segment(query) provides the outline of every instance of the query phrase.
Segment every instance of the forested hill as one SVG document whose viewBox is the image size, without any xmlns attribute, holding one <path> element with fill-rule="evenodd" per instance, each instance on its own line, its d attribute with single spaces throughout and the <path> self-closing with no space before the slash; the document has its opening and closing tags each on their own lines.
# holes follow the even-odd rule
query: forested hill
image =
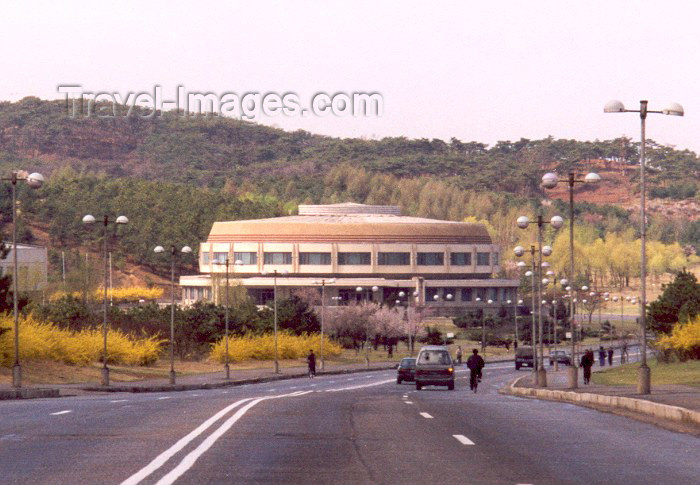
<svg viewBox="0 0 700 485">
<path fill-rule="evenodd" d="M 547 139 L 500 142 L 491 147 L 478 142 L 396 138 L 376 140 L 330 138 L 300 131 L 289 132 L 239 120 L 208 117 L 181 118 L 170 112 L 161 117 L 70 118 L 65 102 L 26 98 L 16 103 L 0 103 L 0 170 L 5 174 L 16 168 L 47 174 L 47 184 L 34 194 L 20 183 L 18 194 L 22 214 L 19 230 L 20 240 L 48 245 L 54 281 L 64 253 L 77 281 L 85 281 L 80 265 L 85 252 L 98 252 L 99 231 L 88 231 L 81 223 L 82 215 L 127 215 L 131 221 L 121 235 L 114 265 L 133 275 L 138 267 L 168 276 L 168 262 L 151 251 L 155 245 L 192 245 L 205 239 L 214 221 L 272 217 L 295 212 L 298 203 L 352 202 L 399 205 L 405 214 L 439 219 L 488 221 L 497 242 L 507 249 L 521 237 L 513 222 L 520 215 L 537 211 L 566 214 L 564 186 L 547 194 L 555 200 L 541 204 L 546 197 L 538 185 L 544 171 L 599 170 L 604 180 L 600 186 L 578 188 L 576 215 L 596 235 L 634 230 L 637 147 L 630 139 L 589 142 Z M 657 146 L 652 143 L 649 152 L 651 197 L 693 198 L 697 191 L 699 161 L 695 153 Z M 649 237 L 668 243 L 678 242 L 700 248 L 700 207 L 656 199 L 666 205 L 650 213 Z M 11 220 L 9 183 L 0 189 L 0 234 Z M 182 271 L 196 271 L 195 257 L 184 258 Z M 675 212 L 663 212 L 675 205 Z"/>
<path fill-rule="evenodd" d="M 240 186 L 242 180 L 259 188 L 277 186 L 286 180 L 300 180 L 327 173 L 332 166 L 346 164 L 398 177 L 438 176 L 461 188 L 506 192 L 527 197 L 539 195 L 538 183 L 544 170 L 555 170 L 564 173 L 573 169 L 586 171 L 593 159 L 623 165 L 636 163 L 638 145 L 627 138 L 592 142 L 548 139 L 538 140 L 501 141 L 490 147 L 482 143 L 456 140 L 385 138 L 381 140 L 343 139 L 315 135 L 302 131 L 289 132 L 253 123 L 220 117 L 180 117 L 168 112 L 161 117 L 145 118 L 136 116 L 108 118 L 84 117 L 70 118 L 65 101 L 43 101 L 36 98 L 26 98 L 16 103 L 0 102 L 0 165 L 3 170 L 18 167 L 27 167 L 50 175 L 57 168 L 69 165 L 78 171 L 98 172 L 114 177 L 134 177 L 169 182 L 193 184 L 201 187 L 220 188 L 227 185 Z M 650 142 L 649 163 L 655 170 L 651 175 L 651 182 L 661 196 L 680 197 L 694 195 L 700 164 L 696 153 L 657 146 Z"/>
</svg>

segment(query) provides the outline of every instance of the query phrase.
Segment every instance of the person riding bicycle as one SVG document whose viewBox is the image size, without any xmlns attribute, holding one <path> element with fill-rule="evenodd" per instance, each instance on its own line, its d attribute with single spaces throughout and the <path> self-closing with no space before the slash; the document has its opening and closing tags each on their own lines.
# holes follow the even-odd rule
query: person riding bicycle
<svg viewBox="0 0 700 485">
<path fill-rule="evenodd" d="M 312 349 L 310 352 L 307 357 L 309 376 L 311 378 L 315 377 L 316 371 L 316 357 Z"/>
<path fill-rule="evenodd" d="M 468 358 L 467 362 L 467 366 L 470 370 L 470 390 L 476 391 L 478 383 L 481 379 L 482 373 L 482 369 L 485 365 L 484 361 L 482 357 L 478 355 L 478 350 L 473 348 L 473 355 Z"/>
</svg>

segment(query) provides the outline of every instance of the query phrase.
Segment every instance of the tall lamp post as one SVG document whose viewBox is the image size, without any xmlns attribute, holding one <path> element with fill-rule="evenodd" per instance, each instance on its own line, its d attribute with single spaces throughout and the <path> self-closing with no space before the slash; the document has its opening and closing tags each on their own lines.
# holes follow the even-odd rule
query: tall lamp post
<svg viewBox="0 0 700 485">
<path fill-rule="evenodd" d="M 324 349 L 323 345 L 324 337 L 325 310 L 325 288 L 326 284 L 330 284 L 335 283 L 336 279 L 332 278 L 330 279 L 322 279 L 315 284 L 321 284 L 321 329 L 320 352 L 320 370 L 323 371 L 325 366 L 324 365 Z"/>
<path fill-rule="evenodd" d="M 170 372 L 169 376 L 170 384 L 173 385 L 176 383 L 176 375 L 174 367 L 174 324 L 175 302 L 175 261 L 177 253 L 176 247 L 172 245 L 170 250 L 171 254 L 171 307 L 170 330 Z M 183 254 L 190 254 L 193 250 L 188 246 L 183 246 L 179 252 Z M 164 247 L 159 245 L 154 248 L 154 252 L 158 254 L 164 253 L 165 251 Z"/>
<path fill-rule="evenodd" d="M 103 366 L 101 372 L 101 384 L 104 386 L 109 386 L 109 369 L 107 363 L 108 359 L 107 348 L 107 341 L 108 325 L 107 321 L 108 279 L 108 233 L 107 229 L 109 224 L 126 225 L 129 221 L 126 216 L 119 216 L 113 221 L 110 220 L 108 215 L 104 215 L 103 220 L 104 233 L 103 234 L 104 241 L 103 248 L 104 267 L 103 296 Z M 87 214 L 82 219 L 83 223 L 89 225 L 95 224 L 96 220 L 94 216 Z"/>
<path fill-rule="evenodd" d="M 530 251 L 532 258 L 532 270 L 525 271 L 525 276 L 531 278 L 531 293 L 532 297 L 530 314 L 531 316 L 531 331 L 530 338 L 533 354 L 532 383 L 537 386 L 537 361 L 536 328 L 536 311 L 535 272 L 535 246 L 531 244 Z M 521 257 L 525 252 L 524 248 L 518 246 L 513 250 L 516 256 Z M 528 265 L 523 261 L 519 261 L 516 265 L 520 268 L 524 268 Z"/>
<path fill-rule="evenodd" d="M 506 303 L 509 305 L 512 303 L 513 304 L 514 314 L 514 319 L 515 341 L 515 346 L 517 349 L 518 335 L 518 329 L 517 310 L 517 306 L 518 304 L 522 304 L 522 300 L 517 300 L 517 288 L 516 290 L 515 299 L 513 300 L 508 299 Z"/>
<path fill-rule="evenodd" d="M 369 327 L 370 323 L 369 319 L 367 320 L 366 329 L 365 352 L 366 367 L 368 370 L 370 366 L 369 347 L 370 347 L 369 338 L 370 329 Z M 356 289 L 357 298 L 361 299 L 364 291 L 363 287 L 358 286 Z M 379 288 L 378 286 L 373 286 L 371 289 L 373 293 L 378 292 Z"/>
<path fill-rule="evenodd" d="M 637 392 L 641 394 L 649 394 L 651 386 L 650 370 L 647 364 L 646 353 L 647 345 L 646 326 L 646 231 L 645 171 L 646 131 L 646 118 L 648 113 L 655 113 L 667 115 L 684 116 L 684 110 L 680 104 L 672 103 L 661 111 L 648 110 L 648 100 L 641 100 L 639 110 L 633 110 L 625 109 L 623 103 L 613 99 L 604 106 L 604 113 L 619 113 L 628 112 L 639 113 L 641 121 L 640 169 L 640 236 L 641 240 L 640 301 L 641 362 L 638 372 Z"/>
<path fill-rule="evenodd" d="M 279 271 L 275 269 L 271 271 L 263 271 L 260 273 L 264 276 L 269 274 L 273 274 L 274 318 L 274 373 L 279 374 L 278 343 L 278 310 L 277 287 L 277 276 L 287 276 L 289 271 L 285 270 Z"/>
<path fill-rule="evenodd" d="M 600 182 L 600 176 L 592 172 L 586 174 L 584 178 L 577 177 L 576 172 L 570 172 L 566 180 L 560 180 L 556 174 L 552 173 L 546 173 L 542 178 L 542 186 L 547 189 L 553 189 L 559 183 L 567 183 L 569 190 L 569 275 L 569 279 L 573 285 L 575 280 L 574 265 L 574 188 L 577 183 L 590 183 L 594 184 Z M 575 364 L 568 368 L 568 387 L 574 389 L 578 387 L 578 370 Z M 575 336 L 573 324 L 574 312 L 574 303 L 573 298 L 570 298 L 570 315 L 572 319 L 572 344 L 571 354 L 572 362 L 575 362 L 576 349 Z"/>
<path fill-rule="evenodd" d="M 24 180 L 31 189 L 38 189 L 44 184 L 44 177 L 39 173 L 33 173 L 28 175 L 23 171 L 13 171 L 10 177 L 3 177 L 2 181 L 9 181 L 12 185 L 12 217 L 13 231 L 12 235 L 13 265 L 13 304 L 14 356 L 15 358 L 13 368 L 13 387 L 18 388 L 22 387 L 21 378 L 21 368 L 19 350 L 18 299 L 18 260 L 17 237 L 16 185 L 18 181 Z"/>
<path fill-rule="evenodd" d="M 224 360 L 225 380 L 230 380 L 229 349 L 229 313 L 230 309 L 229 294 L 229 288 L 230 262 L 227 252 L 224 263 L 215 260 L 214 264 L 225 265 L 225 282 L 226 284 L 225 295 L 225 352 Z M 244 264 L 240 259 L 233 262 L 235 266 L 240 266 Z"/>
<path fill-rule="evenodd" d="M 542 232 L 544 224 L 549 223 L 555 229 L 560 229 L 563 225 L 563 219 L 557 215 L 553 216 L 549 221 L 545 221 L 542 215 L 538 215 L 536 220 L 532 221 L 526 216 L 519 216 L 516 222 L 519 228 L 526 229 L 531 223 L 537 224 L 538 230 L 538 262 L 537 266 L 539 273 L 537 273 L 537 301 L 539 302 L 538 313 L 540 357 L 537 373 L 537 386 L 542 387 L 547 387 L 546 376 L 546 370 L 544 366 L 543 343 L 543 332 L 542 309 L 541 305 L 542 297 L 542 255 L 547 256 L 551 255 L 552 249 L 548 246 L 543 247 L 542 242 Z"/>
</svg>

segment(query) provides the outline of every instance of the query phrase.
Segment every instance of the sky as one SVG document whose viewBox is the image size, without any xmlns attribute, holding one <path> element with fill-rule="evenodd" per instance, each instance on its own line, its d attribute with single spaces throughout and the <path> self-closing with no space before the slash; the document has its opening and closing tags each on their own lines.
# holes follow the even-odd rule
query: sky
<svg viewBox="0 0 700 485">
<path fill-rule="evenodd" d="M 58 85 L 79 84 L 87 91 L 127 92 L 151 90 L 157 84 L 167 96 L 182 85 L 189 92 L 296 93 L 303 104 L 317 93 L 381 93 L 384 112 L 377 117 L 329 116 L 260 116 L 257 121 L 288 130 L 300 129 L 331 136 L 377 138 L 396 136 L 484 142 L 491 145 L 500 140 L 537 139 L 547 137 L 592 140 L 627 136 L 638 141 L 640 124 L 638 114 L 603 114 L 603 106 L 609 99 L 620 99 L 628 109 L 638 109 L 640 100 L 648 99 L 650 109 L 660 110 L 673 101 L 685 107 L 686 117 L 649 115 L 646 136 L 660 143 L 700 152 L 700 28 L 700 1 L 497 1 L 424 2 L 402 1 L 255 1 L 245 2 L 185 1 L 119 2 L 37 1 L 5 2 L 0 6 L 0 100 L 15 101 L 27 96 L 59 100 Z"/>
</svg>

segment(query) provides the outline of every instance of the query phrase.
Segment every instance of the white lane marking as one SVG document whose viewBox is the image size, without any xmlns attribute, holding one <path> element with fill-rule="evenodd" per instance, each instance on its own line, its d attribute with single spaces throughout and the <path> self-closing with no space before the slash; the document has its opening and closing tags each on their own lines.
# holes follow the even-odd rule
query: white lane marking
<svg viewBox="0 0 700 485">
<path fill-rule="evenodd" d="M 333 380 L 329 381 L 329 384 L 334 384 L 335 382 L 336 381 Z"/>
<path fill-rule="evenodd" d="M 353 378 L 348 378 L 347 381 L 352 381 L 355 379 Z"/>
<path fill-rule="evenodd" d="M 113 403 L 126 402 L 129 400 L 125 399 L 118 399 L 116 400 L 112 400 L 109 402 Z"/>
<path fill-rule="evenodd" d="M 337 392 L 342 391 L 359 389 L 363 388 L 376 386 L 395 382 L 394 379 L 387 379 L 389 380 L 380 381 L 373 383 L 361 385 L 358 385 L 342 388 L 327 389 L 325 392 Z"/>
<path fill-rule="evenodd" d="M 368 375 L 366 376 L 364 377 L 366 378 L 371 378 L 374 376 Z"/>
<path fill-rule="evenodd" d="M 161 400 L 166 400 L 171 398 L 168 396 L 161 396 L 163 397 L 159 397 L 156 399 Z"/>
<path fill-rule="evenodd" d="M 311 384 L 310 387 L 315 387 L 318 385 L 316 384 Z"/>
<path fill-rule="evenodd" d="M 273 389 L 270 389 L 266 392 L 275 392 L 276 390 L 274 387 Z"/>
<path fill-rule="evenodd" d="M 64 410 L 62 411 L 51 413 L 52 417 L 53 416 L 61 415 L 70 413 L 73 411 L 71 410 Z"/>
<path fill-rule="evenodd" d="M 300 396 L 310 392 L 299 391 L 294 393 L 277 396 L 258 398 L 247 404 L 240 409 L 231 417 L 227 420 L 214 432 L 203 441 L 196 449 L 191 452 L 172 470 L 157 482 L 157 485 L 169 485 L 173 483 L 194 465 L 198 458 L 204 453 L 250 409 L 261 401 L 286 397 Z"/>
<path fill-rule="evenodd" d="M 463 435 L 453 435 L 453 437 L 457 439 L 461 444 L 466 445 L 475 445 L 475 443 Z"/>
<path fill-rule="evenodd" d="M 425 418 L 428 419 L 433 419 L 433 416 L 426 412 L 421 412 L 420 415 Z"/>
<path fill-rule="evenodd" d="M 403 401 L 407 404 L 413 404 L 413 402 L 411 401 Z"/>
<path fill-rule="evenodd" d="M 179 440 L 171 447 L 159 455 L 147 465 L 123 482 L 121 485 L 135 485 L 153 473 L 194 439 L 204 432 L 223 416 L 240 405 L 244 403 L 252 400 L 252 398 L 247 398 L 238 401 L 228 406 L 217 413 L 207 420 L 194 430 Z"/>
<path fill-rule="evenodd" d="M 295 389 L 298 387 L 296 386 L 290 386 L 290 389 Z"/>
<path fill-rule="evenodd" d="M 200 396 L 200 394 L 191 394 L 192 397 L 196 397 Z"/>
</svg>

